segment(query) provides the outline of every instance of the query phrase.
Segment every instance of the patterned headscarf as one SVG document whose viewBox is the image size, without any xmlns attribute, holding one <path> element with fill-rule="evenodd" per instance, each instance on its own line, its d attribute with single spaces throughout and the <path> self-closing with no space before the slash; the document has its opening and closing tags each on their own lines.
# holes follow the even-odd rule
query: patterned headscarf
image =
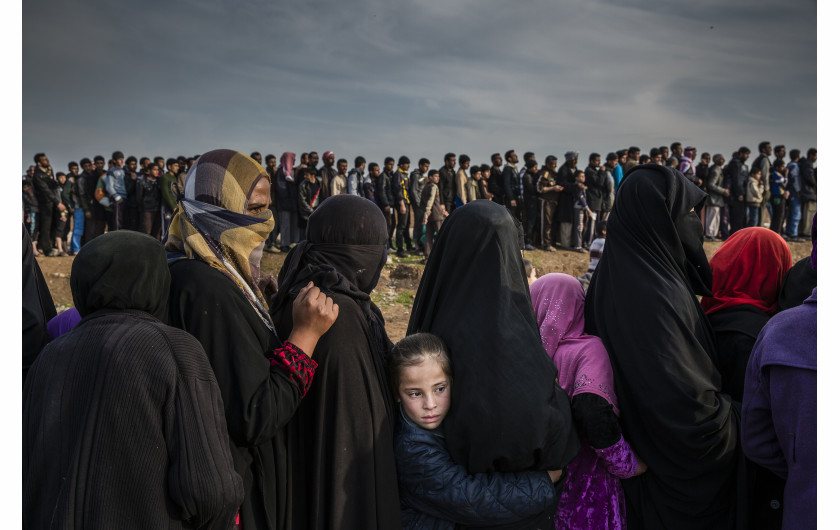
<svg viewBox="0 0 840 530">
<path fill-rule="evenodd" d="M 245 154 L 227 149 L 216 149 L 200 156 L 187 173 L 184 184 L 185 190 L 173 217 L 165 246 L 170 262 L 185 258 L 201 260 L 221 272 L 234 281 L 269 328 L 274 329 L 267 311 L 267 305 L 256 283 L 260 275 L 260 263 L 264 241 L 273 229 L 274 221 L 270 210 L 251 215 L 246 214 L 248 198 L 261 178 L 270 178 L 262 166 Z"/>
<path fill-rule="evenodd" d="M 558 273 L 550 273 L 541 277 L 530 286 L 531 300 L 543 345 L 558 370 L 558 382 L 570 397 L 583 393 L 592 393 L 601 396 L 611 404 L 616 415 L 620 415 L 613 385 L 613 373 L 608 354 L 601 340 L 597 337 L 584 333 L 584 310 L 585 294 L 579 281 L 570 275 Z"/>
<path fill-rule="evenodd" d="M 285 152 L 281 155 L 280 162 L 280 166 L 283 175 L 285 179 L 290 181 L 293 180 L 294 170 L 295 153 L 289 152 Z"/>
</svg>

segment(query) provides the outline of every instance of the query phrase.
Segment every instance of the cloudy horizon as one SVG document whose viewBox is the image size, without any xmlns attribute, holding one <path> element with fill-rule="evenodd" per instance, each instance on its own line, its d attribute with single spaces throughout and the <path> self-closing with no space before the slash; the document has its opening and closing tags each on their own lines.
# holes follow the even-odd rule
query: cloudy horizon
<svg viewBox="0 0 840 530">
<path fill-rule="evenodd" d="M 57 170 L 65 170 L 67 162 L 119 150 L 133 156 L 189 156 L 220 147 L 272 153 L 331 150 L 350 161 L 359 154 L 379 163 L 386 156 L 409 155 L 413 165 L 424 155 L 438 168 L 447 151 L 469 154 L 475 163 L 489 162 L 490 153 L 513 149 L 561 157 L 567 150 L 605 154 L 634 144 L 646 150 L 675 141 L 727 157 L 742 144 L 754 151 L 763 139 L 803 151 L 817 144 L 817 4 L 757 0 L 726 2 L 575 0 L 561 3 L 540 0 L 513 3 L 494 0 L 399 2 L 364 0 L 303 2 L 159 0 L 127 5 L 117 0 L 29 0 L 23 4 L 22 165 L 27 168 L 36 152 L 45 151 Z"/>
</svg>

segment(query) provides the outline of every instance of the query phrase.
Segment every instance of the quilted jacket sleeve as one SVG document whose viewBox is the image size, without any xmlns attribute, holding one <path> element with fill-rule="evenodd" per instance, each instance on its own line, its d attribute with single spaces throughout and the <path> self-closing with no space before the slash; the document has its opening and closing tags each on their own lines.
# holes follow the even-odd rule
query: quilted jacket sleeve
<svg viewBox="0 0 840 530">
<path fill-rule="evenodd" d="M 553 484 L 546 471 L 528 471 L 509 473 L 486 473 L 468 474 L 466 468 L 454 462 L 446 449 L 444 440 L 428 431 L 416 429 L 402 429 L 397 436 L 395 451 L 398 469 L 401 499 L 404 508 L 413 509 L 436 518 L 451 521 L 459 524 L 480 526 L 513 523 L 538 514 L 557 504 L 558 498 Z"/>
</svg>

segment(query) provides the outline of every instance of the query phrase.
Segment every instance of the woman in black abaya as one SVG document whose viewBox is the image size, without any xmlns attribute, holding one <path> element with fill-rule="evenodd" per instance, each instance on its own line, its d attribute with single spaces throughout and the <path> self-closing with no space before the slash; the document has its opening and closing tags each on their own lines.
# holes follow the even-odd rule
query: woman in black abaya
<svg viewBox="0 0 840 530">
<path fill-rule="evenodd" d="M 610 243 L 593 276 L 586 300 L 586 330 L 602 338 L 613 365 L 616 394 L 622 405 L 621 425 L 624 435 L 648 466 L 647 474 L 623 481 L 629 528 L 660 529 L 691 529 L 744 528 L 744 493 L 738 485 L 743 476 L 743 458 L 738 444 L 739 404 L 722 392 L 712 328 L 695 295 L 711 295 L 712 273 L 703 249 L 702 225 L 697 214 L 707 195 L 676 170 L 648 163 L 630 170 L 619 188 L 608 224 Z"/>
<path fill-rule="evenodd" d="M 451 408 L 442 426 L 452 458 L 473 473 L 481 472 L 562 469 L 576 456 L 580 446 L 573 424 L 568 396 L 556 382 L 557 370 L 543 347 L 533 311 L 520 250 L 519 228 L 503 206 L 481 199 L 456 209 L 443 225 L 421 280 L 409 322 L 407 335 L 422 331 L 438 335 L 450 348 L 453 372 Z M 518 526 L 532 529 L 545 522 L 543 516 Z"/>
<path fill-rule="evenodd" d="M 387 226 L 381 212 L 372 202 L 357 196 L 339 195 L 326 199 L 309 218 L 305 240 L 300 242 L 287 257 L 278 276 L 279 289 L 271 304 L 271 317 L 280 336 L 292 329 L 292 302 L 297 292 L 310 281 L 333 298 L 341 310 L 333 327 L 322 337 L 312 355 L 319 367 L 311 387 L 287 427 L 289 458 L 288 468 L 289 494 L 286 528 L 397 529 L 401 525 L 396 464 L 393 451 L 394 407 L 387 382 L 385 357 L 391 345 L 384 328 L 384 319 L 369 295 L 376 285 L 387 257 Z"/>
</svg>

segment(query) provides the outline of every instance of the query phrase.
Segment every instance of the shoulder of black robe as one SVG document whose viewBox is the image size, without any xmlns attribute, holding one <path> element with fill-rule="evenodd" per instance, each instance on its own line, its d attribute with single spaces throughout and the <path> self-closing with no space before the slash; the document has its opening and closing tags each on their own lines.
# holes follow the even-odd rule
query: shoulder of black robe
<svg viewBox="0 0 840 530">
<path fill-rule="evenodd" d="M 719 362 L 718 369 L 722 378 L 722 390 L 738 402 L 742 402 L 747 363 L 753 347 L 761 330 L 771 317 L 759 308 L 749 304 L 744 304 L 717 311 L 708 316 L 711 325 L 715 333 L 715 341 Z"/>
<path fill-rule="evenodd" d="M 811 261 L 811 256 L 806 256 L 793 265 L 786 273 L 783 280 L 779 298 L 779 310 L 785 310 L 802 304 L 804 300 L 811 296 L 813 288 L 817 286 L 817 272 L 812 268 Z"/>
<path fill-rule="evenodd" d="M 22 243 L 23 247 L 22 252 L 22 351 L 23 377 L 25 381 L 28 370 L 42 349 L 50 340 L 46 325 L 49 320 L 57 315 L 54 303 L 39 266 L 34 256 L 31 238 L 26 227 L 22 225 L 23 232 Z"/>
<path fill-rule="evenodd" d="M 608 224 L 610 242 L 592 278 L 586 299 L 585 314 L 587 331 L 601 337 L 609 354 L 614 373 L 616 394 L 622 406 L 621 423 L 625 437 L 650 468 L 645 475 L 624 481 L 628 508 L 645 528 L 716 528 L 731 525 L 742 500 L 742 491 L 736 491 L 736 475 L 744 462 L 738 448 L 739 413 L 730 396 L 722 392 L 712 328 L 695 295 L 709 293 L 713 278 L 703 250 L 702 225 L 693 209 L 700 209 L 707 195 L 676 170 L 651 163 L 634 167 L 622 180 Z"/>
<path fill-rule="evenodd" d="M 339 305 L 339 316 L 331 328 L 320 339 L 313 354 L 318 366 L 312 385 L 288 427 L 290 500 L 286 527 L 291 528 L 346 528 L 387 529 L 400 527 L 400 510 L 396 464 L 393 452 L 394 402 L 389 390 L 384 358 L 391 345 L 384 328 L 384 319 L 369 295 L 376 284 L 387 257 L 387 230 L 384 216 L 372 202 L 357 196 L 340 195 L 327 198 L 310 217 L 306 236 L 287 257 L 278 276 L 279 291 L 272 301 L 271 316 L 279 335 L 285 336 L 292 330 L 292 303 L 297 292 L 311 280 Z"/>
<path fill-rule="evenodd" d="M 417 293 L 407 331 L 408 335 L 421 331 L 435 334 L 447 344 L 451 354 L 453 377 L 451 408 L 443 425 L 450 451 L 455 461 L 467 467 L 470 473 L 535 469 L 561 469 L 578 454 L 579 442 L 573 423 L 569 398 L 556 382 L 557 370 L 543 348 L 531 303 L 524 267 L 518 245 L 519 231 L 506 209 L 491 201 L 477 200 L 455 210 L 444 223 L 424 271 Z"/>
</svg>

